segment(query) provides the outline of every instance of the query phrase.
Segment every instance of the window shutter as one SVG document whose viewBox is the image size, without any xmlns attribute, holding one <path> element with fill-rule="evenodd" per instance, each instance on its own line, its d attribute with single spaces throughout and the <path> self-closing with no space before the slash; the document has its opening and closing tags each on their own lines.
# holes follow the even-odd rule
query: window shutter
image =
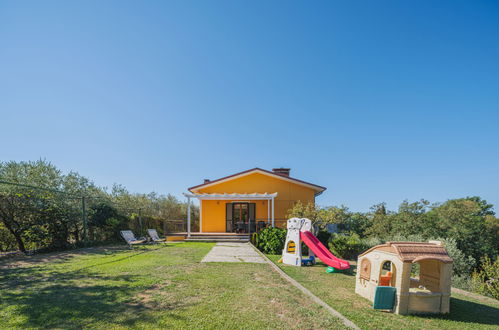
<svg viewBox="0 0 499 330">
<path fill-rule="evenodd" d="M 228 221 L 232 221 L 232 203 L 226 203 L 226 220 Z"/>
<path fill-rule="evenodd" d="M 256 217 L 256 204 L 254 203 L 249 203 L 249 218 L 251 222 L 254 222 Z"/>
</svg>

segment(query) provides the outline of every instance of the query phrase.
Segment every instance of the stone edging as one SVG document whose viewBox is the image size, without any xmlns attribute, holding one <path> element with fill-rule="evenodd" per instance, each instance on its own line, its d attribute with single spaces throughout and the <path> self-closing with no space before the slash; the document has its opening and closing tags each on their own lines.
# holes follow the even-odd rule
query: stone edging
<svg viewBox="0 0 499 330">
<path fill-rule="evenodd" d="M 266 256 L 260 251 L 251 243 L 247 244 L 251 245 L 264 259 L 282 278 L 286 280 L 297 288 L 303 293 L 308 296 L 311 300 L 325 308 L 327 311 L 335 317 L 341 320 L 344 325 L 351 328 L 359 330 L 361 329 L 351 321 L 330 306 L 322 300 L 316 296 L 314 294 L 288 275 L 276 265 Z"/>
</svg>

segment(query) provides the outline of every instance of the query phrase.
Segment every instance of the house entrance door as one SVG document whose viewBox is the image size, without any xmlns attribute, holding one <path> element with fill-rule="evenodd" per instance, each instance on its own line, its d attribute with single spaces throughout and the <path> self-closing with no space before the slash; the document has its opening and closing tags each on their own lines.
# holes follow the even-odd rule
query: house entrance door
<svg viewBox="0 0 499 330">
<path fill-rule="evenodd" d="M 255 225 L 255 203 L 233 202 L 235 203 L 227 203 L 226 222 L 226 232 L 245 233 L 249 233 Z"/>
</svg>

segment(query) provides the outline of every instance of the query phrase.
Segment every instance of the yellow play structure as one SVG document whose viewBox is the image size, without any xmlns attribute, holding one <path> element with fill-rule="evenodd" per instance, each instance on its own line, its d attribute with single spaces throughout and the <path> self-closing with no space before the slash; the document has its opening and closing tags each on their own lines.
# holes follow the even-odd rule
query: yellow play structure
<svg viewBox="0 0 499 330">
<path fill-rule="evenodd" d="M 356 285 L 355 292 L 360 295 L 372 301 L 375 309 L 390 310 L 398 314 L 441 313 L 449 313 L 449 306 L 451 290 L 452 260 L 440 241 L 431 241 L 427 243 L 409 242 L 389 242 L 372 248 L 359 255 L 357 266 Z"/>
</svg>

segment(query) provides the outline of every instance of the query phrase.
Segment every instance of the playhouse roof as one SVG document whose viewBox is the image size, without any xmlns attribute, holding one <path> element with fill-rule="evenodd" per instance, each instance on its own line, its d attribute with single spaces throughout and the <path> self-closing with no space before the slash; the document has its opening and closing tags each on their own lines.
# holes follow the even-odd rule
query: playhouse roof
<svg viewBox="0 0 499 330">
<path fill-rule="evenodd" d="M 416 262 L 427 259 L 438 260 L 445 263 L 450 263 L 453 261 L 448 254 L 443 245 L 439 242 L 389 242 L 374 247 L 359 255 L 362 256 L 374 251 L 380 251 L 397 254 L 403 262 Z"/>
</svg>

